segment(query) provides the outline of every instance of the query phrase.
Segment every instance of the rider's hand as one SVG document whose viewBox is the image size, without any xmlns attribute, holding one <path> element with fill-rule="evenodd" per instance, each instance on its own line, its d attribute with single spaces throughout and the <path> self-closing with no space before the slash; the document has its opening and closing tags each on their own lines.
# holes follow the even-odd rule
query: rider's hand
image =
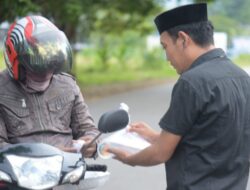
<svg viewBox="0 0 250 190">
<path fill-rule="evenodd" d="M 90 145 L 88 145 L 94 137 L 92 136 L 84 136 L 80 138 L 77 140 L 81 140 L 85 141 L 85 142 L 80 150 L 83 156 L 88 158 L 93 157 L 97 156 L 96 155 L 97 149 L 97 143 L 95 142 Z M 58 147 L 61 150 L 67 152 L 75 153 L 79 152 L 79 148 L 73 147 L 75 146 L 71 147 L 60 147 L 62 146 Z M 84 146 L 88 146 L 85 150 Z M 73 143 L 77 141 L 75 140 L 73 140 Z"/>
<path fill-rule="evenodd" d="M 88 145 L 94 137 L 92 136 L 84 136 L 80 138 L 80 139 L 85 141 L 85 143 L 82 148 L 81 151 L 81 152 L 83 156 L 88 158 L 95 157 L 95 156 L 97 149 L 97 143 L 95 142 L 90 145 Z M 84 147 L 84 146 L 88 146 L 86 150 Z"/>
<path fill-rule="evenodd" d="M 150 142 L 151 143 L 153 143 L 157 137 L 158 137 L 160 133 L 151 128 L 149 125 L 143 122 L 138 122 L 130 124 L 130 126 L 129 131 L 131 132 L 135 132 L 137 133 L 146 140 Z"/>
<path fill-rule="evenodd" d="M 63 151 L 66 152 L 76 153 L 77 151 L 77 149 L 73 147 L 65 147 L 59 146 L 56 148 L 58 148 Z"/>
</svg>

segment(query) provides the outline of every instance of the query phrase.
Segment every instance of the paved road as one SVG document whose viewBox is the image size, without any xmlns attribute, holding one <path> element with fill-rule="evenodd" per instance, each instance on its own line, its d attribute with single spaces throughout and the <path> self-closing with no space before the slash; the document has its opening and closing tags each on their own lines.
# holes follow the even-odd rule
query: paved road
<svg viewBox="0 0 250 190">
<path fill-rule="evenodd" d="M 90 108 L 91 113 L 96 121 L 98 120 L 101 114 L 108 110 L 110 110 L 118 107 L 120 102 L 124 102 L 128 104 L 130 108 L 131 121 L 138 121 L 140 120 L 148 122 L 151 126 L 160 131 L 158 124 L 159 119 L 169 106 L 171 92 L 173 86 L 172 82 L 167 84 L 165 84 L 148 88 L 137 90 L 104 98 L 99 100 L 88 103 Z M 129 190 L 127 189 L 136 190 L 142 189 L 145 190 L 161 190 L 165 189 L 166 185 L 165 178 L 164 165 L 161 165 L 153 167 L 132 167 L 124 165 L 117 161 L 113 160 L 106 160 L 98 159 L 97 161 L 108 165 L 109 170 L 111 174 L 110 180 L 100 189 L 105 190 Z M 250 68 L 246 68 L 246 70 L 250 75 Z M 250 190 L 250 184 L 248 184 L 247 190 Z"/>
</svg>

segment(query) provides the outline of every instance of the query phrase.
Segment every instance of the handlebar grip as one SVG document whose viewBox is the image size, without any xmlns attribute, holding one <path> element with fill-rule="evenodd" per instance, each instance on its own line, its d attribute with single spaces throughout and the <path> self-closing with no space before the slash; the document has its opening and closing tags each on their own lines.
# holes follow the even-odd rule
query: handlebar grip
<svg viewBox="0 0 250 190">
<path fill-rule="evenodd" d="M 106 165 L 92 164 L 91 165 L 87 165 L 87 171 L 102 171 L 103 172 L 107 171 L 107 166 Z"/>
</svg>

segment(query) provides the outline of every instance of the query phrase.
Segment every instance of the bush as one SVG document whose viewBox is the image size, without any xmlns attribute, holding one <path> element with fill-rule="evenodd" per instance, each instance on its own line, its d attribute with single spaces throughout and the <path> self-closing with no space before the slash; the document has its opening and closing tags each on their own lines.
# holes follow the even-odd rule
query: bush
<svg viewBox="0 0 250 190">
<path fill-rule="evenodd" d="M 234 63 L 236 63 L 236 64 L 244 67 L 245 66 L 250 66 L 250 54 L 240 54 L 240 55 L 233 59 Z"/>
<path fill-rule="evenodd" d="M 4 69 L 6 67 L 5 64 L 3 53 L 3 52 L 0 48 L 0 70 Z"/>
</svg>

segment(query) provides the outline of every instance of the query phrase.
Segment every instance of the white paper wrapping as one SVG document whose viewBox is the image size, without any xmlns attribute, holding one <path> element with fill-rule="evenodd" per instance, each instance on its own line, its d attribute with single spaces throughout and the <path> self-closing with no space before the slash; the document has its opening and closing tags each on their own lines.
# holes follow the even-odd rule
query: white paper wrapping
<svg viewBox="0 0 250 190">
<path fill-rule="evenodd" d="M 113 157 L 113 155 L 105 151 L 106 145 L 107 145 L 110 147 L 120 148 L 121 149 L 131 153 L 132 154 L 133 154 L 149 146 L 151 144 L 148 142 L 137 134 L 137 133 L 128 131 L 129 126 L 124 129 L 118 131 L 114 133 L 108 137 L 102 140 L 98 145 L 98 150 L 97 148 L 98 154 L 99 156 L 104 159 L 108 159 Z"/>
</svg>

